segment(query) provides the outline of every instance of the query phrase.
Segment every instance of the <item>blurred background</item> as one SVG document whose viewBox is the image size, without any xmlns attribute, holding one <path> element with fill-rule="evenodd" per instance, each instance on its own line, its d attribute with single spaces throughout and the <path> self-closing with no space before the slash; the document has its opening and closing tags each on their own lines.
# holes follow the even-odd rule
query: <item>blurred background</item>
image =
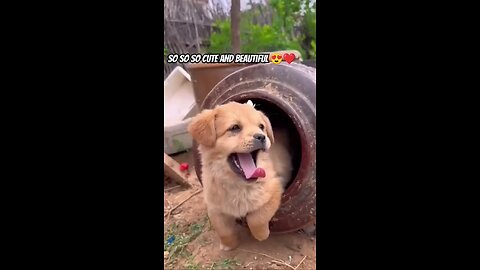
<svg viewBox="0 0 480 270">
<path fill-rule="evenodd" d="M 172 53 L 225 53 L 232 52 L 253 53 L 286 50 L 297 50 L 301 55 L 304 61 L 314 63 L 316 58 L 316 0 L 164 0 L 164 80 L 176 66 L 186 67 L 177 63 L 167 64 L 165 60 L 166 55 Z"/>
</svg>

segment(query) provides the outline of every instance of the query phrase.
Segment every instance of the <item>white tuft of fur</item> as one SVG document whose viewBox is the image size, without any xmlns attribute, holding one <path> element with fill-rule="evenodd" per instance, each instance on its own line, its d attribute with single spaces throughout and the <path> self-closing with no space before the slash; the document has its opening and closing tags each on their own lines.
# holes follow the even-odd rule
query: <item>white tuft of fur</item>
<svg viewBox="0 0 480 270">
<path fill-rule="evenodd" d="M 251 105 L 249 106 L 255 107 L 254 103 L 250 100 L 249 99 L 246 103 L 247 105 Z"/>
</svg>

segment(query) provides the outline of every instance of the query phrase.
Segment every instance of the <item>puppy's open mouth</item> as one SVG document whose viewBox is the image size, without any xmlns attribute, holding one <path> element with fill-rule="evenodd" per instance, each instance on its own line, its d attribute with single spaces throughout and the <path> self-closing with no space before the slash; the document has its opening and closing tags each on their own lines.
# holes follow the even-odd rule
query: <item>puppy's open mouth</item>
<svg viewBox="0 0 480 270">
<path fill-rule="evenodd" d="M 228 156 L 228 161 L 232 170 L 238 174 L 243 176 L 247 181 L 253 181 L 260 177 L 265 177 L 265 172 L 263 168 L 257 168 L 256 163 L 258 152 L 261 150 L 256 150 L 249 153 L 233 153 Z"/>
</svg>

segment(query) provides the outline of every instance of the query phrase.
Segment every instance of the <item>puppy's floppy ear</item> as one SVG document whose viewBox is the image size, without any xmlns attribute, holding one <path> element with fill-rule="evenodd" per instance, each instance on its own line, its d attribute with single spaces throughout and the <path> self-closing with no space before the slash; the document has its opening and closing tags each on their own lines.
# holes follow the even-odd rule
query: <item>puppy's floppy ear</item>
<svg viewBox="0 0 480 270">
<path fill-rule="evenodd" d="M 197 141 L 200 144 L 207 146 L 214 146 L 216 140 L 215 119 L 215 110 L 205 109 L 201 113 L 194 117 L 188 127 L 188 132 L 192 135 L 193 139 Z"/>
<path fill-rule="evenodd" d="M 272 145 L 274 142 L 274 137 L 272 127 L 270 122 L 268 118 L 263 112 L 260 112 L 262 118 L 266 124 L 266 129 L 267 135 L 269 138 Z"/>
</svg>

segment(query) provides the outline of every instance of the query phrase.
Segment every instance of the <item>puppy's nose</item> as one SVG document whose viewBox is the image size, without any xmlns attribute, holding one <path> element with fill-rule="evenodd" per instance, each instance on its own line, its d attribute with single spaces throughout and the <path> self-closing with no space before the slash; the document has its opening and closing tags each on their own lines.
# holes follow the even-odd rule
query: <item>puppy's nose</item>
<svg viewBox="0 0 480 270">
<path fill-rule="evenodd" d="M 257 140 L 263 143 L 264 143 L 266 138 L 265 139 L 265 135 L 261 134 L 257 134 L 259 133 L 253 135 L 253 137 Z"/>
</svg>

